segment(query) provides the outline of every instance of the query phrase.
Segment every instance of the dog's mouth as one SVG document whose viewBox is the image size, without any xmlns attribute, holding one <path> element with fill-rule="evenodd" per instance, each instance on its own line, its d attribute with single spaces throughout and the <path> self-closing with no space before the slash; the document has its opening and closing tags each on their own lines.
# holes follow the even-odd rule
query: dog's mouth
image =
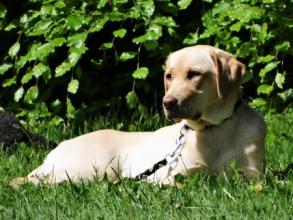
<svg viewBox="0 0 293 220">
<path fill-rule="evenodd" d="M 167 119 L 170 120 L 179 121 L 183 119 L 188 119 L 194 121 L 198 121 L 201 117 L 201 113 L 199 112 L 190 111 L 189 109 L 184 106 L 177 106 L 170 109 L 164 107 L 164 112 Z"/>
</svg>

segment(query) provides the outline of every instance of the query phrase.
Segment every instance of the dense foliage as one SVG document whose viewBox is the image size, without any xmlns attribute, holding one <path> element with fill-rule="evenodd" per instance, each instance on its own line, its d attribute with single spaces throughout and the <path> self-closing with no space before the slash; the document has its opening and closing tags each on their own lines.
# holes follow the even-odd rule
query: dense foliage
<svg viewBox="0 0 293 220">
<path fill-rule="evenodd" d="M 162 76 L 164 59 L 170 52 L 189 45 L 200 44 L 211 44 L 227 50 L 234 54 L 247 65 L 251 74 L 245 85 L 247 98 L 251 99 L 254 106 L 261 108 L 276 107 L 282 109 L 289 104 L 293 96 L 292 83 L 293 77 L 289 75 L 293 68 L 292 58 L 293 20 L 291 13 L 293 9 L 291 1 L 271 0 L 237 0 L 233 1 L 223 0 L 218 1 L 208 0 L 203 1 L 181 0 L 177 1 L 165 0 L 102 0 L 98 1 L 88 0 L 84 1 L 72 0 L 32 0 L 21 2 L 13 0 L 0 5 L 0 106 L 16 111 L 20 115 L 28 115 L 32 117 L 51 117 L 54 123 L 60 122 L 59 116 L 65 115 L 69 118 L 74 118 L 79 113 L 114 111 L 122 113 L 126 106 L 132 111 L 146 112 L 145 106 L 153 106 L 158 111 L 162 95 Z"/>
</svg>

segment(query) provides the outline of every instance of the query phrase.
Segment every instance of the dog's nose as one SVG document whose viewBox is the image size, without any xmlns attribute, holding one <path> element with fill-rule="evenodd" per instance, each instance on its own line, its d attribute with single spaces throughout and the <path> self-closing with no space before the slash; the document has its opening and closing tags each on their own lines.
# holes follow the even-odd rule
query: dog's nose
<svg viewBox="0 0 293 220">
<path fill-rule="evenodd" d="M 163 99 L 163 103 L 164 107 L 167 107 L 165 108 L 170 109 L 177 105 L 178 100 L 173 96 L 165 96 Z"/>
</svg>

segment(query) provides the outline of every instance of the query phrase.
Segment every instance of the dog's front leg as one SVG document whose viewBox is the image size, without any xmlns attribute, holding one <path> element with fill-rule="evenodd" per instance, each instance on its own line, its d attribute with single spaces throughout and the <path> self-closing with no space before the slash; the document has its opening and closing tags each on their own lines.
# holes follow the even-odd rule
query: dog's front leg
<svg viewBox="0 0 293 220">
<path fill-rule="evenodd" d="M 265 167 L 265 150 L 263 144 L 251 144 L 245 148 L 243 153 L 237 160 L 237 166 L 239 170 L 243 173 L 246 178 L 250 179 L 254 179 L 260 177 L 263 173 L 264 175 Z"/>
</svg>

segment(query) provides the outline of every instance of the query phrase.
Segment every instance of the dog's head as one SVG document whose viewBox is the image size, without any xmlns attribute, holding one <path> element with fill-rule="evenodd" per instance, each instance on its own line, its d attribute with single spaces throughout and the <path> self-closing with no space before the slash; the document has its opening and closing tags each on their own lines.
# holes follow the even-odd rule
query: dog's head
<svg viewBox="0 0 293 220">
<path fill-rule="evenodd" d="M 245 65 L 238 61 L 233 55 L 229 53 L 211 46 L 198 45 L 196 46 L 184 48 L 169 55 L 167 59 L 164 79 L 165 93 L 163 100 L 164 111 L 167 118 L 177 121 L 182 119 L 186 119 L 189 125 L 195 129 L 200 129 L 203 123 L 214 125 L 220 124 L 225 118 L 230 117 L 233 113 L 235 104 L 239 98 L 241 91 L 240 85 L 246 71 Z"/>
</svg>

